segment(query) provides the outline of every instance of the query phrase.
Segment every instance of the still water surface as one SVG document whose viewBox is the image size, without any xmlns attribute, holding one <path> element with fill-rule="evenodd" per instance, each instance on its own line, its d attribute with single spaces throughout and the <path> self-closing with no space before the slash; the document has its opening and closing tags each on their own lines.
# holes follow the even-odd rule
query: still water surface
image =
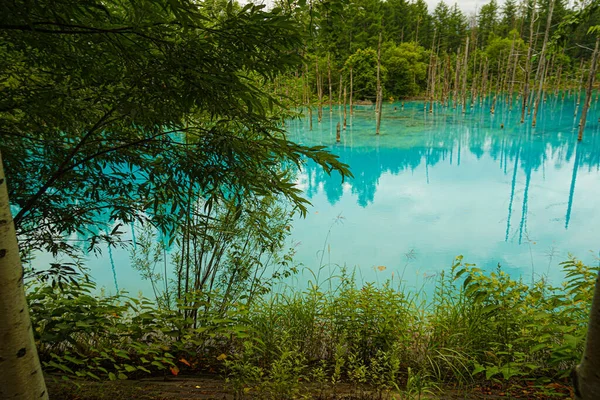
<svg viewBox="0 0 600 400">
<path fill-rule="evenodd" d="M 357 107 L 339 144 L 335 143 L 336 126 L 343 116 L 335 106 L 332 114 L 325 108 L 321 124 L 314 123 L 310 132 L 307 118 L 293 121 L 288 126 L 292 139 L 306 145 L 325 144 L 353 169 L 354 178 L 342 183 L 339 175 L 328 176 L 313 164 L 308 164 L 299 177 L 298 183 L 314 206 L 306 219 L 296 221 L 292 235 L 296 243 L 297 259 L 313 269 L 322 264 L 356 267 L 357 275 L 365 281 L 378 281 L 401 276 L 408 285 L 418 288 L 429 279 L 450 266 L 457 255 L 463 255 L 466 261 L 488 270 L 500 265 L 513 276 L 521 276 L 527 282 L 544 275 L 556 284 L 562 277 L 559 264 L 571 254 L 595 264 L 600 246 L 600 137 L 598 104 L 593 105 L 583 142 L 578 145 L 576 140 L 578 119 L 574 118 L 574 103 L 568 99 L 563 102 L 551 97 L 538 119 L 538 125 L 533 129 L 530 123 L 520 124 L 520 110 L 517 105 L 512 112 L 505 104 L 498 105 L 494 116 L 489 113 L 489 103 L 467 111 L 439 108 L 432 114 L 423 111 L 423 102 L 384 104 L 380 137 L 375 136 L 375 117 L 373 107 Z"/>
<path fill-rule="evenodd" d="M 520 111 L 517 107 L 511 112 L 505 104 L 498 104 L 494 116 L 489 113 L 489 102 L 468 111 L 439 108 L 432 114 L 423 111 L 423 102 L 384 104 L 380 137 L 375 135 L 375 118 L 373 107 L 357 106 L 338 145 L 335 141 L 336 124 L 342 120 L 341 108 L 324 109 L 322 122 L 317 124 L 315 111 L 312 132 L 307 117 L 287 122 L 290 139 L 306 145 L 326 145 L 351 167 L 354 177 L 343 183 L 338 175 L 329 176 L 310 162 L 299 174 L 297 183 L 313 204 L 306 219 L 297 218 L 289 241 L 296 251 L 296 261 L 316 272 L 322 266 L 320 280 L 338 272 L 341 265 L 354 270 L 359 281 L 381 282 L 390 278 L 403 280 L 408 287 L 431 286 L 432 278 L 451 265 L 454 258 L 460 254 L 483 269 L 493 269 L 499 264 L 512 275 L 529 281 L 543 275 L 557 283 L 561 277 L 560 263 L 571 253 L 589 263 L 595 263 L 600 247 L 600 148 L 599 105 L 593 104 L 583 142 L 577 145 L 574 101 L 550 97 L 539 115 L 537 127 L 519 123 Z M 88 264 L 99 285 L 114 293 L 116 285 L 134 294 L 139 290 L 150 296 L 150 286 L 131 268 L 128 250 L 115 249 L 98 259 L 91 258 Z M 305 271 L 292 281 L 300 286 L 313 277 Z"/>
</svg>

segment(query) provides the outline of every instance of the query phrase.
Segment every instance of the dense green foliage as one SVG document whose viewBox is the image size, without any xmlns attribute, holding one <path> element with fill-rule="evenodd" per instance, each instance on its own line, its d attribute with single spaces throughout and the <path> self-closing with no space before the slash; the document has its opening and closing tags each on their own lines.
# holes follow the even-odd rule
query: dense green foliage
<svg viewBox="0 0 600 400">
<path fill-rule="evenodd" d="M 133 264 L 152 285 L 155 301 L 125 296 L 96 296 L 92 282 L 76 283 L 76 270 L 62 264 L 32 275 L 29 298 L 36 338 L 45 369 L 69 376 L 120 379 L 183 369 L 221 368 L 241 398 L 249 388 L 277 399 L 298 395 L 298 379 L 309 379 L 326 387 L 346 380 L 358 387 L 368 382 L 381 393 L 397 389 L 421 394 L 449 381 L 467 384 L 475 380 L 546 379 L 563 378 L 581 353 L 595 270 L 574 260 L 565 263 L 567 283 L 556 289 L 542 281 L 528 285 L 499 271 L 487 274 L 459 260 L 448 274 L 439 276 L 435 295 L 427 301 L 390 283 L 357 287 L 353 278 L 343 274 L 339 286 L 326 292 L 316 284 L 308 290 L 270 294 L 271 284 L 295 271 L 292 254 L 283 247 L 292 214 L 305 211 L 307 201 L 294 183 L 293 171 L 309 158 L 326 171 L 350 175 L 348 168 L 322 147 L 307 147 L 288 141 L 281 121 L 292 115 L 291 106 L 341 95 L 352 74 L 354 99 L 375 99 L 379 40 L 382 35 L 380 77 L 387 97 L 427 96 L 445 101 L 451 89 L 465 97 L 505 91 L 515 83 L 525 92 L 524 78 L 535 70 L 532 83 L 543 87 L 546 74 L 557 89 L 578 87 L 584 74 L 577 67 L 588 63 L 592 39 L 588 27 L 599 22 L 599 7 L 590 7 L 585 18 L 558 0 L 550 24 L 564 30 L 541 60 L 542 40 L 529 41 L 530 27 L 544 33 L 549 6 L 525 1 L 522 8 L 509 0 L 501 7 L 493 0 L 481 8 L 472 27 L 457 6 L 451 8 L 441 1 L 431 14 L 424 1 L 336 0 L 287 2 L 271 10 L 258 6 L 219 2 L 97 0 L 31 1 L 10 0 L 0 3 L 0 149 L 5 161 L 16 225 L 24 256 L 40 250 L 77 257 L 83 251 L 122 244 L 123 224 L 144 227 L 132 255 Z M 578 19 L 566 36 L 568 19 Z M 524 53 L 536 53 L 532 63 Z"/>
<path fill-rule="evenodd" d="M 305 157 L 314 159 L 329 171 L 335 169 L 347 174 L 347 169 L 321 148 L 302 147 L 287 140 L 279 124 L 282 111 L 265 84 L 299 64 L 300 58 L 296 51 L 302 42 L 298 27 L 288 16 L 250 5 L 243 8 L 225 7 L 218 18 L 210 18 L 211 4 L 194 5 L 185 1 L 107 1 L 23 2 L 15 0 L 0 5 L 0 122 L 2 138 L 0 145 L 10 183 L 10 199 L 16 210 L 15 223 L 24 250 L 47 249 L 54 253 L 76 250 L 66 237 L 76 232 L 93 250 L 100 241 L 116 242 L 120 231 L 113 222 L 148 221 L 167 234 L 189 213 L 191 200 L 201 198 L 207 211 L 214 204 L 233 200 L 243 208 L 250 208 L 266 196 L 290 199 L 292 206 L 303 210 L 306 203 L 283 166 L 287 163 L 300 164 Z"/>
<path fill-rule="evenodd" d="M 345 64 L 345 68 L 348 72 L 352 68 L 353 80 L 356 84 L 357 89 L 355 93 L 356 98 L 363 99 L 372 99 L 376 96 L 377 84 L 376 72 L 377 60 L 377 52 L 371 48 L 364 50 L 359 49 L 349 57 Z M 384 71 L 382 75 L 385 75 L 385 69 Z"/>
<path fill-rule="evenodd" d="M 389 42 L 383 46 L 382 57 L 382 62 L 387 72 L 387 80 L 384 74 L 384 82 L 387 93 L 397 95 L 410 96 L 414 96 L 420 93 L 422 87 L 424 87 L 427 74 L 427 65 L 426 54 L 423 48 L 413 43 L 401 43 L 399 46 Z"/>
<path fill-rule="evenodd" d="M 207 313 L 198 328 L 192 328 L 177 310 L 157 309 L 150 301 L 122 296 L 94 297 L 90 295 L 91 284 L 71 286 L 62 291 L 42 283 L 29 295 L 35 333 L 46 370 L 99 379 L 120 379 L 158 373 L 168 368 L 175 374 L 180 370 L 195 371 L 213 368 L 227 374 L 230 383 L 241 396 L 249 390 L 276 398 L 290 398 L 298 393 L 299 379 L 311 381 L 325 387 L 334 387 L 341 382 L 352 383 L 358 391 L 365 387 L 379 391 L 400 390 L 413 393 L 432 391 L 441 384 L 451 382 L 467 385 L 483 380 L 506 382 L 513 379 L 546 383 L 567 375 L 582 349 L 596 268 L 591 268 L 574 259 L 562 263 L 567 278 L 561 286 L 553 287 L 543 280 L 530 284 L 512 279 L 500 269 L 486 273 L 458 258 L 451 270 L 438 276 L 434 295 L 425 300 L 417 293 L 404 291 L 391 281 L 382 285 L 366 284 L 358 286 L 351 275 L 344 274 L 303 291 L 293 289 L 274 295 L 261 296 L 249 308 L 235 301 L 225 316 Z"/>
<path fill-rule="evenodd" d="M 349 86 L 347 63 L 361 51 L 377 50 L 380 32 L 384 42 L 410 53 L 403 58 L 429 64 L 435 59 L 437 69 L 445 70 L 443 79 L 439 72 L 437 79 L 451 81 L 461 66 L 456 61 L 465 55 L 468 37 L 469 67 L 467 74 L 468 87 L 477 86 L 477 81 L 485 72 L 487 81 L 500 80 L 502 75 L 514 68 L 506 62 L 516 63 L 519 72 L 526 68 L 527 48 L 531 46 L 534 59 L 529 68 L 535 73 L 545 65 L 540 64 L 540 54 L 544 45 L 544 38 L 551 1 L 510 0 L 501 5 L 495 0 L 482 5 L 470 22 L 458 3 L 451 6 L 442 0 L 433 8 L 429 9 L 424 1 L 390 0 L 330 0 L 318 2 L 314 1 L 279 2 L 284 9 L 297 18 L 310 36 L 305 45 L 309 54 L 324 58 L 331 57 L 332 85 L 338 86 L 338 74 L 343 74 L 343 86 Z M 589 62 L 595 39 L 588 29 L 600 22 L 600 9 L 595 2 L 570 4 L 564 0 L 555 0 L 550 25 L 551 45 L 547 48 L 544 60 L 549 62 L 547 78 L 557 84 L 557 76 L 562 76 L 561 87 L 577 87 L 581 59 Z M 400 98 L 426 94 L 430 84 L 426 80 L 434 74 L 425 67 L 424 77 L 420 67 L 388 58 L 382 59 L 382 66 L 388 72 L 383 78 L 385 89 L 384 97 Z M 371 80 L 360 80 L 354 84 L 356 99 L 375 98 Z M 306 72 L 313 91 L 317 94 L 317 80 L 329 80 L 321 65 L 318 72 L 310 70 Z M 509 80 L 515 83 L 513 89 L 523 92 L 524 78 L 511 75 Z M 409 85 L 397 84 L 415 73 L 419 76 Z M 484 72 L 485 59 L 490 51 L 488 69 Z M 531 26 L 534 40 L 529 44 Z M 497 65 L 497 59 L 503 59 L 504 65 Z M 447 83 L 460 86 L 460 82 Z"/>
</svg>

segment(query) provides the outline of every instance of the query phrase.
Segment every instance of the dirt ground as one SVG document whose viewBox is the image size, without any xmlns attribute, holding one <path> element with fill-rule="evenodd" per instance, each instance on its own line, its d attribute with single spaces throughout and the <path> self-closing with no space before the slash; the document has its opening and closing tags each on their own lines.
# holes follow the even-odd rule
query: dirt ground
<svg viewBox="0 0 600 400">
<path fill-rule="evenodd" d="M 154 378 L 108 382 L 77 381 L 73 380 L 66 381 L 57 376 L 47 376 L 47 384 L 51 400 L 123 400 L 127 399 L 148 400 L 234 400 L 233 392 L 227 386 L 226 382 L 217 376 L 182 376 L 163 378 Z M 546 386 L 524 385 L 513 385 L 509 387 L 493 386 L 474 386 L 463 390 L 449 389 L 436 396 L 422 396 L 421 399 L 473 400 L 482 399 L 571 399 L 572 394 L 568 385 L 556 384 L 551 384 Z M 377 394 L 364 392 L 359 393 L 351 386 L 342 384 L 337 386 L 335 392 L 330 389 L 323 392 L 313 385 L 307 384 L 302 387 L 302 398 L 318 400 L 370 400 L 381 399 Z M 411 398 L 392 394 L 382 398 L 402 400 Z M 265 395 L 248 393 L 247 398 L 262 399 Z"/>
</svg>

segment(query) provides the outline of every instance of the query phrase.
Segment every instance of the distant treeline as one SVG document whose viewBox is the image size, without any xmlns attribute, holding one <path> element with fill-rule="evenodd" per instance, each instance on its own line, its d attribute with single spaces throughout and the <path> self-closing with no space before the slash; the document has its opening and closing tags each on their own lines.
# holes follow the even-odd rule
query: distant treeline
<svg viewBox="0 0 600 400">
<path fill-rule="evenodd" d="M 522 123 L 527 118 L 535 126 L 539 106 L 551 92 L 556 94 L 559 90 L 580 93 L 576 98 L 580 113 L 585 114 L 587 109 L 585 98 L 591 99 L 593 84 L 597 69 L 597 40 L 600 36 L 600 1 L 577 2 L 574 6 L 565 0 L 524 0 L 519 3 L 515 0 L 507 0 L 502 6 L 492 0 L 470 15 L 465 14 L 456 3 L 451 6 L 442 1 L 431 11 L 423 0 L 321 0 L 279 0 L 283 12 L 291 13 L 305 30 L 305 46 L 300 50 L 305 57 L 305 64 L 291 77 L 281 77 L 275 85 L 276 92 L 299 104 L 318 107 L 318 122 L 322 115 L 322 107 L 334 104 L 347 104 L 351 115 L 355 101 L 366 100 L 376 103 L 376 114 L 380 108 L 380 99 L 419 97 L 428 100 L 430 112 L 436 103 L 466 109 L 490 96 L 514 105 L 522 114 Z M 496 107 L 495 100 L 489 110 L 493 113 Z"/>
</svg>

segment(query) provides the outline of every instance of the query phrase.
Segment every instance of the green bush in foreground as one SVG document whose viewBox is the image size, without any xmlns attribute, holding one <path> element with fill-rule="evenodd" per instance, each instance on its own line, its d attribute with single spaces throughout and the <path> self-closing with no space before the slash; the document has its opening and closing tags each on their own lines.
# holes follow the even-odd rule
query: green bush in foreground
<svg viewBox="0 0 600 400">
<path fill-rule="evenodd" d="M 57 289 L 40 282 L 29 294 L 35 333 L 45 371 L 97 379 L 121 379 L 159 373 L 177 374 L 181 370 L 212 370 L 224 373 L 239 398 L 257 391 L 270 398 L 291 398 L 299 394 L 299 381 L 309 381 L 322 390 L 334 390 L 339 382 L 346 382 L 358 389 L 382 394 L 400 390 L 417 395 L 425 394 L 448 382 L 466 384 L 479 380 L 506 382 L 511 380 L 547 382 L 565 377 L 580 358 L 584 343 L 596 269 L 574 259 L 564 262 L 565 282 L 559 287 L 551 287 L 543 279 L 529 285 L 509 277 L 501 268 L 489 273 L 463 262 L 460 256 L 450 270 L 438 277 L 435 292 L 426 299 L 419 295 L 398 290 L 388 282 L 379 286 L 368 284 L 358 287 L 351 276 L 344 275 L 336 289 L 324 291 L 315 286 L 303 291 L 289 289 L 285 292 L 263 297 L 248 308 L 241 304 L 234 304 L 224 316 L 206 309 L 200 324 L 193 325 L 183 317 L 181 308 L 157 309 L 150 301 L 123 296 L 103 297 L 92 296 L 93 285 L 89 283 Z"/>
</svg>

